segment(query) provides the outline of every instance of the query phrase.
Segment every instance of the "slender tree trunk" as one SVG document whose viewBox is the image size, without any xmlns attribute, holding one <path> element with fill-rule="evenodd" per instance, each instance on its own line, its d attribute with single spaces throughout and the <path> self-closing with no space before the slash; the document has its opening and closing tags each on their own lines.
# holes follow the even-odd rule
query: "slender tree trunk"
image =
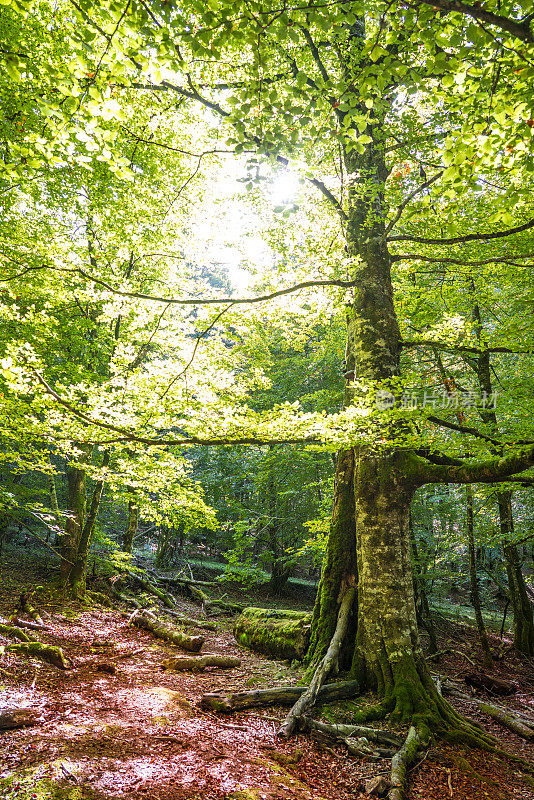
<svg viewBox="0 0 534 800">
<path fill-rule="evenodd" d="M 59 548 L 62 559 L 60 569 L 62 581 L 66 583 L 75 561 L 83 528 L 86 508 L 86 472 L 82 465 L 67 463 L 66 468 L 66 473 L 68 493 L 68 509 L 64 532 L 59 543 Z M 82 453 L 81 462 L 88 460 L 92 448 L 80 445 L 78 446 Z"/>
<path fill-rule="evenodd" d="M 422 623 L 429 635 L 430 643 L 430 650 L 431 654 L 436 654 L 438 649 L 435 630 L 432 616 L 429 605 L 425 575 L 426 569 L 423 569 L 419 556 L 417 538 L 413 529 L 411 515 L 410 513 L 410 537 L 416 572 L 414 577 L 415 589 L 418 591 L 421 602 L 422 616 Z"/>
<path fill-rule="evenodd" d="M 134 538 L 137 532 L 139 515 L 137 503 L 133 500 L 128 500 L 128 519 L 127 528 L 123 536 L 123 544 L 122 548 L 124 552 L 132 554 L 132 551 Z"/>
<path fill-rule="evenodd" d="M 483 662 L 485 668 L 493 668 L 493 660 L 482 615 L 476 565 L 476 556 L 474 536 L 473 491 L 471 485 L 466 485 L 466 514 L 468 541 L 469 564 L 471 596 L 472 604 L 474 609 L 477 628 L 483 652 Z"/>
<path fill-rule="evenodd" d="M 86 590 L 87 568 L 87 561 L 90 544 L 101 500 L 104 484 L 104 479 L 96 481 L 93 491 L 90 507 L 80 537 L 74 564 L 69 576 L 69 582 L 75 597 L 80 597 L 84 595 Z M 109 463 L 109 451 L 105 451 L 103 459 L 102 467 L 107 467 Z"/>
<path fill-rule="evenodd" d="M 521 567 L 517 546 L 509 541 L 513 533 L 513 519 L 511 499 L 511 491 L 499 493 L 498 498 L 502 544 L 508 580 L 509 591 L 514 617 L 514 646 L 520 652 L 529 657 L 534 657 L 534 625 L 533 606 L 527 592 L 524 576 Z"/>
</svg>

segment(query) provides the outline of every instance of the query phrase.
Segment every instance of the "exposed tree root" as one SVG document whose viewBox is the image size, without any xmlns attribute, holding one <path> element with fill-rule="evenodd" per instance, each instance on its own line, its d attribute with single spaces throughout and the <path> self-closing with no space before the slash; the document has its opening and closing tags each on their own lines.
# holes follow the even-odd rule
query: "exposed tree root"
<svg viewBox="0 0 534 800">
<path fill-rule="evenodd" d="M 297 726 L 299 720 L 314 704 L 319 691 L 326 678 L 333 670 L 337 670 L 340 651 L 348 626 L 351 610 L 356 594 L 356 587 L 350 586 L 346 591 L 339 610 L 336 628 L 327 651 L 325 655 L 318 665 L 307 690 L 299 698 L 291 709 L 277 733 L 279 737 L 289 738 Z"/>
<path fill-rule="evenodd" d="M 299 722 L 300 729 L 311 732 L 314 739 L 322 743 L 326 740 L 332 742 L 341 743 L 346 746 L 350 754 L 366 758 L 377 759 L 393 756 L 400 743 L 400 738 L 394 734 L 361 726 L 341 725 L 330 725 L 303 716 Z"/>
<path fill-rule="evenodd" d="M 388 794 L 389 800 L 402 800 L 405 796 L 407 772 L 409 767 L 415 760 L 418 750 L 422 747 L 426 745 L 430 737 L 428 731 L 411 726 L 404 743 L 392 759 L 390 778 L 391 788 Z"/>
</svg>

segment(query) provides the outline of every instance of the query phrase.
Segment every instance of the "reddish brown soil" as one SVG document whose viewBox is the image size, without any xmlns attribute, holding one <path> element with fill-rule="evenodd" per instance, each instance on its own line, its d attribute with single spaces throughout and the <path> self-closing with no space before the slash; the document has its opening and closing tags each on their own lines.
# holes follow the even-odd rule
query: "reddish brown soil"
<svg viewBox="0 0 534 800">
<path fill-rule="evenodd" d="M 204 692 L 232 688 L 264 687 L 298 681 L 301 674 L 282 663 L 261 658 L 235 645 L 228 622 L 219 622 L 216 634 L 208 631 L 203 651 L 239 655 L 243 665 L 228 672 L 213 670 L 195 674 L 163 672 L 160 661 L 180 651 L 129 625 L 119 611 L 76 608 L 57 600 L 39 604 L 48 614 L 49 632 L 38 634 L 41 641 L 61 646 L 75 666 L 66 672 L 30 659 L 3 654 L 0 664 L 0 704 L 38 706 L 42 711 L 42 722 L 34 727 L 3 732 L 0 754 L 0 796 L 10 800 L 51 798 L 125 800 L 211 800 L 260 798 L 264 800 L 351 800 L 363 796 L 359 790 L 362 779 L 389 772 L 388 761 L 374 762 L 350 758 L 341 746 L 322 750 L 305 736 L 297 736 L 286 744 L 276 740 L 275 731 L 284 712 L 279 707 L 223 717 L 201 712 L 197 703 Z M 534 792 L 513 765 L 485 753 L 437 744 L 411 773 L 409 798 L 421 800 L 534 798 Z M 473 631 L 443 624 L 441 645 L 460 651 L 445 656 L 438 671 L 453 676 L 473 668 L 462 654 L 477 659 Z M 497 702 L 526 711 L 534 709 L 532 665 L 509 655 L 495 667 L 495 674 L 519 684 L 517 695 Z M 463 712 L 475 718 L 501 739 L 504 749 L 534 760 L 534 746 L 503 730 L 476 711 L 473 703 L 456 704 Z M 0 614 L 13 613 L 21 576 L 13 563 L 13 572 L 5 572 L 0 598 Z M 200 614 L 198 608 L 183 602 L 183 611 L 191 616 Z M 94 647 L 94 640 L 111 639 L 114 647 Z M 115 665 L 115 675 L 100 671 L 102 663 Z"/>
</svg>

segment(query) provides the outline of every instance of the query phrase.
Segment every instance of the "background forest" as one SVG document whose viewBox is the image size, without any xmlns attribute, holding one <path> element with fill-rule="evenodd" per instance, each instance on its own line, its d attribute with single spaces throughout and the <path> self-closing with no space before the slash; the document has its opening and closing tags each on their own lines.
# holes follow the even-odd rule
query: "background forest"
<svg viewBox="0 0 534 800">
<path fill-rule="evenodd" d="M 4 3 L 1 26 L 5 67 L 2 80 L 2 457 L 1 540 L 45 541 L 51 558 L 75 585 L 91 559 L 93 574 L 106 574 L 134 551 L 154 559 L 163 568 L 204 561 L 234 580 L 269 583 L 278 592 L 290 576 L 316 582 L 329 522 L 336 448 L 360 437 L 381 437 L 377 413 L 354 416 L 343 411 L 343 387 L 351 378 L 344 356 L 346 307 L 351 301 L 351 262 L 340 234 L 339 200 L 352 189 L 337 139 L 354 137 L 346 119 L 356 120 L 356 153 L 367 145 L 360 109 L 330 97 L 337 87 L 326 80 L 326 21 L 316 12 L 316 48 L 309 29 L 272 22 L 271 65 L 293 74 L 292 90 L 283 95 L 261 48 L 251 45 L 251 86 L 220 82 L 233 69 L 222 53 L 230 44 L 228 26 L 209 28 L 209 7 L 185 36 L 192 64 L 187 90 L 172 84 L 187 57 L 173 54 L 166 11 L 150 35 L 140 28 L 145 6 L 101 6 L 93 17 L 84 6 Z M 532 109 L 527 105 L 533 69 L 523 51 L 494 42 L 489 60 L 470 47 L 485 35 L 472 20 L 462 35 L 456 21 L 444 16 L 438 43 L 431 44 L 424 28 L 434 13 L 422 7 L 411 17 L 418 64 L 411 73 L 403 58 L 390 55 L 400 42 L 394 28 L 383 28 L 385 50 L 377 35 L 364 79 L 366 113 L 381 95 L 391 104 L 386 199 L 393 236 L 396 310 L 404 342 L 401 412 L 426 439 L 425 446 L 474 456 L 531 436 L 532 370 L 532 249 L 530 231 Z M 474 545 L 474 568 L 495 611 L 511 600 L 517 618 L 529 614 L 533 547 L 529 487 L 518 483 L 471 490 L 422 488 L 411 505 L 412 547 L 423 590 L 440 599 L 469 596 L 469 554 Z M 386 77 L 396 70 L 401 77 L 396 96 L 388 90 Z M 243 305 L 239 298 L 274 294 L 275 300 Z M 247 446 L 193 446 L 200 439 L 223 444 L 248 440 Z M 505 239 L 480 235 L 488 225 L 508 233 Z M 436 75 L 428 95 L 419 89 L 425 75 Z M 534 641 L 530 631 L 520 646 L 532 656 Z M 449 73 L 439 82 L 446 42 Z M 304 282 L 310 286 L 283 295 L 280 289 Z M 329 131 L 331 109 L 344 123 Z"/>
<path fill-rule="evenodd" d="M 89 602 L 121 597 L 122 582 L 153 569 L 184 581 L 218 581 L 225 598 L 253 597 L 261 605 L 315 605 L 304 665 L 316 695 L 328 674 L 344 673 L 377 693 L 376 719 L 390 714 L 413 727 L 412 757 L 435 729 L 490 748 L 490 742 L 439 698 L 419 644 L 418 629 L 431 655 L 439 650 L 435 622 L 445 617 L 475 623 L 485 669 L 512 646 L 518 658 L 534 658 L 533 366 L 534 352 L 534 248 L 533 244 L 534 38 L 529 0 L 468 4 L 437 0 L 312 3 L 195 2 L 0 0 L 0 198 L 0 555 L 32 552 L 62 596 Z M 486 629 L 511 639 L 497 650 Z M 280 729 L 289 737 L 296 718 Z"/>
</svg>

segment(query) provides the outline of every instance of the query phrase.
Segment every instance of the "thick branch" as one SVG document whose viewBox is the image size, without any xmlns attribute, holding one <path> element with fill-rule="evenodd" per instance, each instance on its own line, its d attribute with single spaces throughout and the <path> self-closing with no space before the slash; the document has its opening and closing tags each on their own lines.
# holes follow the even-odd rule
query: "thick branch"
<svg viewBox="0 0 534 800">
<path fill-rule="evenodd" d="M 493 483 L 504 481 L 512 475 L 514 479 L 521 480 L 520 473 L 534 465 L 534 444 L 503 457 L 499 457 L 473 462 L 466 462 L 460 466 L 431 464 L 415 454 L 411 454 L 412 470 L 417 465 L 414 475 L 415 481 L 419 486 L 428 483 Z"/>
<path fill-rule="evenodd" d="M 534 36 L 530 28 L 529 19 L 518 21 L 494 13 L 483 8 L 481 3 L 470 5 L 459 0 L 417 0 L 417 5 L 426 4 L 446 12 L 456 12 L 468 16 L 477 21 L 487 23 L 497 27 L 524 42 L 529 43 L 534 42 Z"/>
<path fill-rule="evenodd" d="M 529 349 L 525 350 L 515 350 L 505 347 L 493 347 L 458 345 L 454 345 L 433 340 L 412 340 L 408 341 L 402 341 L 401 346 L 406 349 L 419 346 L 428 347 L 449 352 L 463 352 L 477 354 L 489 352 L 490 353 L 521 354 L 534 354 L 534 350 Z"/>
</svg>

